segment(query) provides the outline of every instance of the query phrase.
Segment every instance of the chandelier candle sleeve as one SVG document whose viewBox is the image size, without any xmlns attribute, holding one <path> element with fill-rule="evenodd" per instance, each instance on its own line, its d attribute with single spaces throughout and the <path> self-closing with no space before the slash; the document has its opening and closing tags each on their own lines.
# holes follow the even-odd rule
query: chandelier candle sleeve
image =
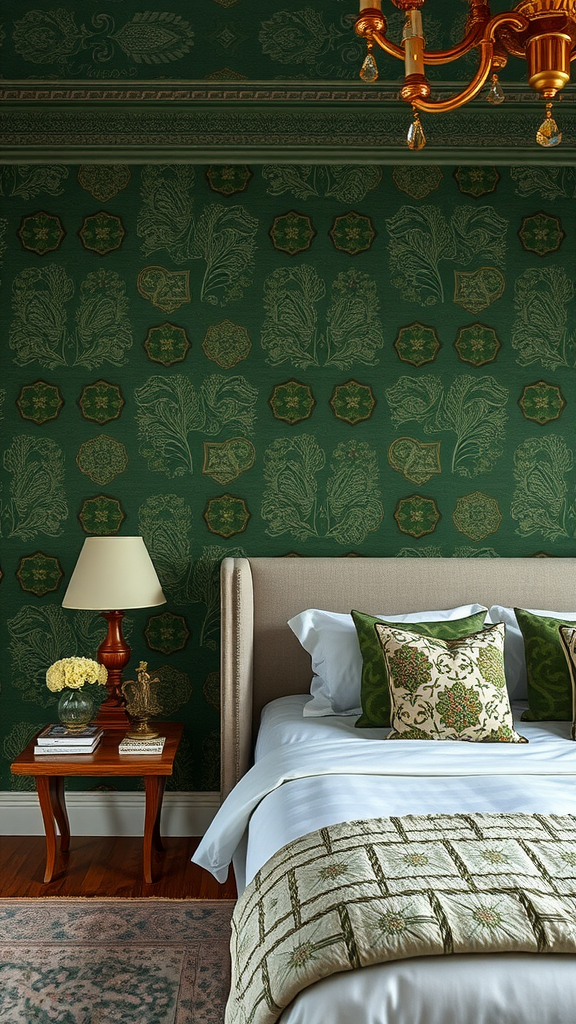
<svg viewBox="0 0 576 1024">
<path fill-rule="evenodd" d="M 403 31 L 403 37 L 405 52 L 405 77 L 415 74 L 424 76 L 424 52 L 425 40 L 423 35 L 422 16 L 419 10 L 408 10 L 406 14 L 406 18 Z"/>
</svg>

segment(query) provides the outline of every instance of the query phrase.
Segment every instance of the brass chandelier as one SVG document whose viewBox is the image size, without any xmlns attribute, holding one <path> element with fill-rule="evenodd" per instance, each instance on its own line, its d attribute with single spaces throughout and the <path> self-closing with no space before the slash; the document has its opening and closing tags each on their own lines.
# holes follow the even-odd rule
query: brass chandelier
<svg viewBox="0 0 576 1024">
<path fill-rule="evenodd" d="M 570 79 L 570 63 L 576 56 L 576 0 L 521 0 L 511 10 L 492 16 L 487 0 L 468 0 L 469 12 L 463 39 L 456 45 L 443 51 L 426 51 L 421 10 L 426 0 L 392 0 L 394 6 L 405 13 L 402 45 L 396 45 L 387 38 L 387 22 L 382 10 L 382 0 L 360 0 L 360 12 L 355 24 L 356 33 L 367 40 L 367 54 L 359 74 L 364 81 L 373 83 L 379 76 L 373 49 L 375 42 L 388 54 L 405 61 L 405 76 L 400 97 L 412 106 L 414 118 L 407 135 L 408 146 L 415 150 L 423 148 L 426 140 L 419 116 L 419 112 L 445 112 L 459 108 L 478 95 L 491 75 L 491 81 L 487 99 L 494 104 L 503 102 L 504 94 L 497 74 L 507 64 L 508 54 L 526 59 L 529 85 L 547 101 L 545 118 L 536 133 L 536 141 L 547 148 L 559 144 L 562 137 L 552 113 L 552 100 Z M 474 48 L 479 50 L 479 63 L 475 75 L 462 91 L 445 100 L 430 100 L 431 87 L 425 75 L 425 65 L 442 65 L 458 59 Z"/>
</svg>

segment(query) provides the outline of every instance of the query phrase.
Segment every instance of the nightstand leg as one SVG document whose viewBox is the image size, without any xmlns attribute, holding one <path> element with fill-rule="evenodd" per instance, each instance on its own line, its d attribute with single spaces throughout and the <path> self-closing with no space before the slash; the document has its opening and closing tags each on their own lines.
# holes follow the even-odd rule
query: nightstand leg
<svg viewBox="0 0 576 1024">
<path fill-rule="evenodd" d="M 60 849 L 63 853 L 68 852 L 70 843 L 70 831 L 69 822 L 65 800 L 65 789 L 64 791 L 65 779 L 63 776 L 50 779 L 55 784 L 51 790 L 52 804 L 54 816 L 60 832 Z"/>
<path fill-rule="evenodd" d="M 163 797 L 166 783 L 166 776 L 144 776 L 144 781 L 146 798 L 145 821 L 143 847 L 143 857 L 144 879 L 147 883 L 153 883 L 152 870 L 152 848 L 158 851 L 164 850 L 160 834 L 160 821 Z"/>
<path fill-rule="evenodd" d="M 39 801 L 44 823 L 46 838 L 46 865 L 44 879 L 45 884 L 50 882 L 53 878 L 56 861 L 56 822 L 59 826 L 62 834 L 62 848 L 64 853 L 69 847 L 69 826 L 64 801 L 64 778 L 45 776 L 36 776 L 36 782 Z"/>
</svg>

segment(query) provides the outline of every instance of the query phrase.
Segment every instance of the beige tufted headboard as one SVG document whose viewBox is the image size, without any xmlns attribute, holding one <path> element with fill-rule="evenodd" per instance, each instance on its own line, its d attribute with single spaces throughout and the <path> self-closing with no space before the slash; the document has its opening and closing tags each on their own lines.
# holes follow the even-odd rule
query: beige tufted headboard
<svg viewBox="0 0 576 1024">
<path fill-rule="evenodd" d="M 221 569 L 221 650 L 222 758 L 221 781 L 223 798 L 250 766 L 253 742 L 262 707 L 277 696 L 308 692 L 311 678 L 310 660 L 286 624 L 288 619 L 309 606 L 347 613 L 353 608 L 376 613 L 395 613 L 452 607 L 473 602 L 565 611 L 576 608 L 576 559 L 564 558 L 312 558 L 224 558 Z"/>
</svg>

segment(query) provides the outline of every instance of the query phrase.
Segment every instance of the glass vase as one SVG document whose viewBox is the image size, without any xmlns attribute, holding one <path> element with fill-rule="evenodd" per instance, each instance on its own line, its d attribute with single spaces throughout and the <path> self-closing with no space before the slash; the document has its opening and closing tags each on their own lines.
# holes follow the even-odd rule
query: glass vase
<svg viewBox="0 0 576 1024">
<path fill-rule="evenodd" d="M 94 713 L 94 701 L 90 694 L 82 689 L 65 689 L 60 696 L 58 704 L 58 715 L 61 723 L 73 733 L 82 731 L 92 720 Z"/>
</svg>

